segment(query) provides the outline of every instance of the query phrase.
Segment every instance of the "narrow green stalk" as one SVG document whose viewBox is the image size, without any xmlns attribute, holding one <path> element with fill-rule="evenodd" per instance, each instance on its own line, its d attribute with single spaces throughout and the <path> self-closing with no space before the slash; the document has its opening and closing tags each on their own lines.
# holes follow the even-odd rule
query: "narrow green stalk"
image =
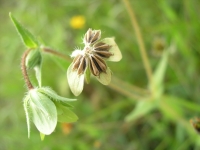
<svg viewBox="0 0 200 150">
<path fill-rule="evenodd" d="M 21 62 L 21 68 L 22 72 L 26 85 L 29 90 L 33 89 L 34 88 L 33 85 L 32 85 L 27 72 L 26 64 L 25 61 L 26 63 L 26 58 L 29 53 L 31 50 L 32 49 L 29 49 L 25 51 L 22 57 Z"/>
<path fill-rule="evenodd" d="M 129 1 L 130 0 L 123 0 L 124 3 L 130 17 L 130 18 L 133 28 L 135 31 L 136 36 L 138 43 L 141 55 L 143 62 L 146 72 L 148 79 L 149 82 L 152 83 L 152 70 L 150 66 L 150 65 L 146 51 L 144 43 L 140 30 L 139 26 L 134 13 L 133 8 L 132 10 L 131 5 Z"/>
<path fill-rule="evenodd" d="M 44 52 L 52 54 L 62 58 L 68 61 L 71 61 L 71 58 L 68 56 L 59 52 L 46 47 L 42 47 L 42 49 Z"/>
</svg>

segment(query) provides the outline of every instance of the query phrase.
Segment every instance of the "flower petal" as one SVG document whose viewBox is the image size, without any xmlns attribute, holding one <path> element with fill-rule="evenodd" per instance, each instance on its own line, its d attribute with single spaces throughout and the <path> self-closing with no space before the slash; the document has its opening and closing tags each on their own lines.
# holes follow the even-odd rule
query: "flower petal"
<svg viewBox="0 0 200 150">
<path fill-rule="evenodd" d="M 120 61 L 122 59 L 122 55 L 120 50 L 117 45 L 114 39 L 115 38 L 105 38 L 100 42 L 103 42 L 107 44 L 112 46 L 109 51 L 109 53 L 110 51 L 113 55 L 108 58 L 107 60 L 110 61 Z"/>
<path fill-rule="evenodd" d="M 41 93 L 36 91 L 37 90 L 30 90 L 30 107 L 32 116 L 32 120 L 34 123 L 37 129 L 42 133 L 46 135 L 48 135 L 52 133 L 54 131 L 57 124 L 57 112 L 55 104 L 52 102 L 50 98 L 45 95 Z"/>
<path fill-rule="evenodd" d="M 76 96 L 77 96 L 82 92 L 84 84 L 84 74 L 80 75 L 79 76 L 77 70 L 74 70 L 73 72 L 73 64 L 71 64 L 68 69 L 67 72 L 67 77 L 70 89 L 71 89 L 72 93 Z"/>
<path fill-rule="evenodd" d="M 111 79 L 111 70 L 107 67 L 106 73 L 103 72 L 99 74 L 101 75 L 97 76 L 96 75 L 97 80 L 104 85 L 108 85 L 110 83 Z"/>
</svg>

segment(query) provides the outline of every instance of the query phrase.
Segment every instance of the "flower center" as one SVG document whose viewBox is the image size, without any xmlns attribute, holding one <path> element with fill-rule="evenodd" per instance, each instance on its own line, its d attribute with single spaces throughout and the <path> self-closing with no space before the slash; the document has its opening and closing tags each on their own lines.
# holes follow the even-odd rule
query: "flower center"
<svg viewBox="0 0 200 150">
<path fill-rule="evenodd" d="M 85 46 L 84 51 L 84 53 L 86 57 L 90 57 L 92 54 L 93 56 L 92 47 L 90 46 Z"/>
</svg>

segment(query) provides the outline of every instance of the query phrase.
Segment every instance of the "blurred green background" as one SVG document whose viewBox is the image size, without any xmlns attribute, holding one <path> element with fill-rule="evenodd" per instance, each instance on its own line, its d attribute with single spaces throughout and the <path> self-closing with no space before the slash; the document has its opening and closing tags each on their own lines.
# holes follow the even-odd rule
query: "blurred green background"
<svg viewBox="0 0 200 150">
<path fill-rule="evenodd" d="M 33 0 L 20 0 L 16 1 L 12 0 L 2 0 L 0 3 L 0 35 L 0 150 L 24 149 L 37 150 L 76 150 L 123 150 L 161 150 L 168 149 L 173 150 L 200 149 L 200 139 L 198 134 L 194 130 L 189 121 L 191 118 L 198 117 L 200 110 L 199 104 L 200 102 L 200 82 L 199 78 L 200 72 L 199 65 L 200 67 L 200 15 L 200 0 L 139 0 L 131 1 L 131 7 L 134 11 L 144 39 L 144 42 L 150 62 L 149 63 L 153 71 L 157 69 L 160 62 L 165 57 L 164 49 L 169 51 L 170 45 L 173 44 L 173 51 L 169 52 L 168 59 L 159 69 L 161 72 L 158 76 L 154 76 L 154 80 L 159 86 L 155 87 L 152 95 L 146 93 L 146 91 L 136 88 L 135 86 L 148 90 L 153 86 L 149 84 L 141 57 L 135 32 L 131 25 L 131 21 L 123 1 L 117 0 Z M 38 132 L 33 124 L 31 130 L 31 138 L 27 139 L 27 130 L 25 117 L 22 100 L 26 92 L 26 90 L 20 68 L 20 60 L 23 53 L 26 48 L 21 41 L 9 17 L 9 11 L 29 30 L 44 44 L 67 55 L 71 54 L 75 47 L 83 47 L 82 40 L 83 36 L 87 30 L 89 28 L 102 30 L 102 37 L 110 37 L 114 36 L 124 58 L 119 62 L 113 63 L 107 62 L 113 72 L 113 83 L 109 86 L 102 85 L 96 80 L 92 80 L 89 85 L 85 85 L 83 93 L 78 97 L 78 101 L 74 103 L 74 111 L 79 117 L 78 122 L 71 124 L 58 124 L 54 133 L 41 141 Z M 52 87 L 59 94 L 70 98 L 74 98 L 68 87 L 66 76 L 66 70 L 71 62 L 65 62 L 60 65 L 60 60 L 53 61 L 51 55 L 45 55 L 43 67 L 43 85 Z M 73 18 L 81 15 L 80 21 L 84 24 L 77 28 L 71 23 Z M 159 82 L 160 78 L 164 78 L 163 82 Z"/>
</svg>

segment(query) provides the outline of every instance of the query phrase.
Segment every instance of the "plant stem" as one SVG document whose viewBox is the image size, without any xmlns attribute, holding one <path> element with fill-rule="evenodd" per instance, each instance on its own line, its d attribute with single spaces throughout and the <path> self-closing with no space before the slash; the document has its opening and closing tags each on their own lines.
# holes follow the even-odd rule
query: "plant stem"
<svg viewBox="0 0 200 150">
<path fill-rule="evenodd" d="M 22 57 L 21 62 L 21 68 L 22 72 L 26 85 L 29 90 L 33 89 L 34 88 L 30 81 L 27 71 L 26 66 L 26 58 L 29 53 L 31 50 L 32 49 L 29 49 L 25 51 Z"/>
<path fill-rule="evenodd" d="M 124 3 L 130 17 L 130 18 L 133 28 L 135 31 L 136 36 L 140 50 L 141 55 L 143 62 L 146 72 L 148 79 L 148 80 L 151 84 L 152 80 L 152 69 L 151 69 L 149 61 L 147 55 L 146 50 L 144 44 L 144 43 L 140 30 L 139 26 L 134 13 L 133 8 L 132 10 L 131 5 L 129 1 L 130 0 L 123 0 Z"/>
<path fill-rule="evenodd" d="M 60 57 L 68 61 L 71 61 L 71 58 L 68 56 L 59 52 L 46 47 L 42 47 L 42 49 L 44 52 L 52 54 Z"/>
</svg>

